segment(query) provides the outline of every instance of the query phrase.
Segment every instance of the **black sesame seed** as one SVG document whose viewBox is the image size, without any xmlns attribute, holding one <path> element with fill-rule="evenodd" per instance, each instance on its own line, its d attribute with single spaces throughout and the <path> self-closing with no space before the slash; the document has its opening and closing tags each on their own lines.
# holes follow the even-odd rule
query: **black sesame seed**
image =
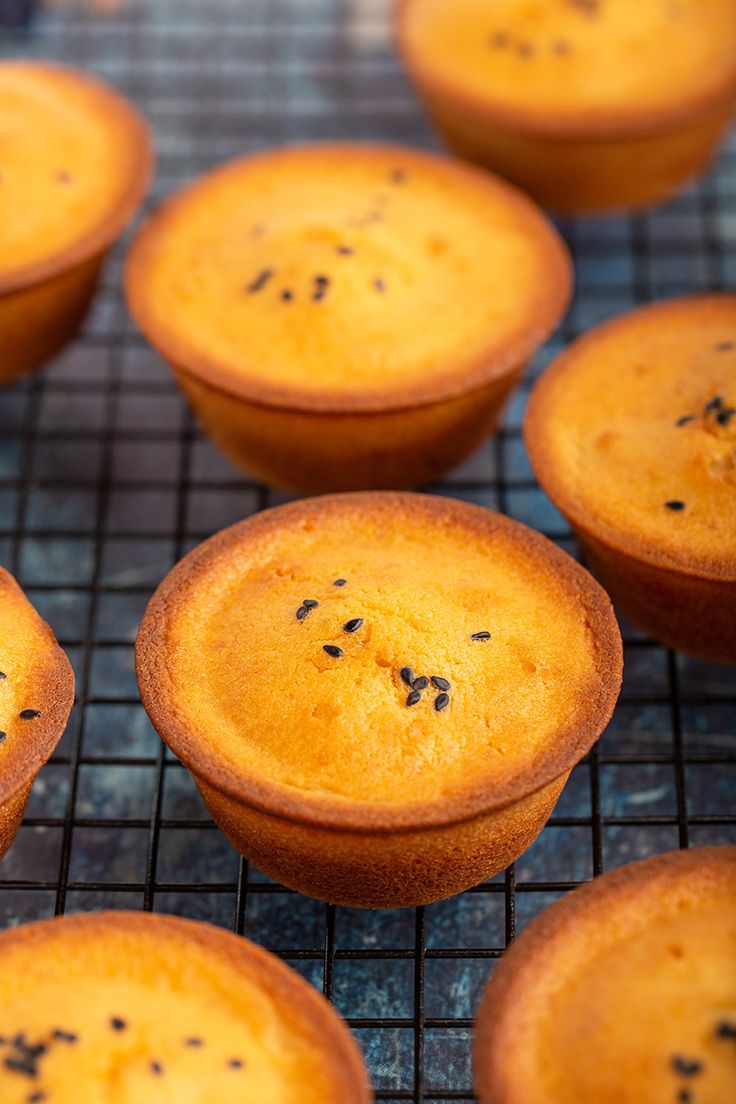
<svg viewBox="0 0 736 1104">
<path fill-rule="evenodd" d="M 719 352 L 723 352 L 730 351 L 736 348 L 736 342 L 732 341 L 725 341 L 719 343 L 715 346 L 715 350 Z"/>
<path fill-rule="evenodd" d="M 32 1093 L 26 1097 L 27 1104 L 39 1104 L 46 1099 L 46 1095 L 44 1091 L 39 1090 Z"/>
<path fill-rule="evenodd" d="M 283 289 L 281 292 L 281 298 L 283 302 L 289 302 L 293 300 L 293 292 L 289 289 Z"/>
<path fill-rule="evenodd" d="M 25 709 L 20 712 L 19 716 L 21 719 L 28 720 L 35 719 L 41 717 L 42 715 L 41 711 L 34 709 Z"/>
<path fill-rule="evenodd" d="M 685 510 L 685 503 L 681 500 L 668 500 L 665 504 L 666 508 L 672 511 L 679 512 Z"/>
<path fill-rule="evenodd" d="M 717 1024 L 715 1035 L 721 1039 L 731 1039 L 736 1040 L 736 1023 L 725 1020 Z"/>
<path fill-rule="evenodd" d="M 383 293 L 385 290 L 385 282 L 380 278 L 378 277 L 373 280 L 373 287 L 379 292 Z"/>
<path fill-rule="evenodd" d="M 333 586 L 342 587 L 346 585 L 347 580 L 343 578 L 338 578 L 333 582 Z"/>
<path fill-rule="evenodd" d="M 439 712 L 445 709 L 450 704 L 450 698 L 448 694 L 442 691 L 436 698 L 434 704 L 435 711 Z"/>
<path fill-rule="evenodd" d="M 188 1047 L 201 1047 L 203 1044 L 203 1040 L 198 1037 L 190 1037 L 185 1040 L 185 1045 Z"/>
<path fill-rule="evenodd" d="M 406 666 L 401 668 L 399 673 L 402 680 L 405 684 L 411 688 L 413 685 L 415 677 L 414 671 L 410 667 Z"/>
<path fill-rule="evenodd" d="M 4 672 L 0 671 L 0 680 L 6 679 L 7 676 L 6 675 Z"/>
<path fill-rule="evenodd" d="M 449 680 L 440 676 L 431 676 L 431 682 L 435 688 L 442 691 L 449 691 L 451 687 Z"/>
<path fill-rule="evenodd" d="M 55 1029 L 52 1034 L 53 1038 L 58 1041 L 73 1044 L 77 1042 L 78 1038 L 77 1034 L 60 1029 Z"/>
<path fill-rule="evenodd" d="M 314 599 L 304 599 L 302 604 L 306 609 L 310 610 L 319 606 L 319 601 Z"/>
<path fill-rule="evenodd" d="M 234 1069 L 238 1069 L 242 1068 L 244 1064 L 242 1060 L 237 1058 L 233 1058 L 228 1061 L 229 1068 Z"/>
<path fill-rule="evenodd" d="M 343 650 L 339 647 L 335 645 L 328 644 L 323 646 L 323 651 L 328 655 L 333 658 L 342 658 L 344 654 Z"/>
<path fill-rule="evenodd" d="M 675 424 L 677 427 L 681 427 L 691 422 L 696 419 L 696 415 L 689 414 L 681 417 L 677 420 Z"/>
<path fill-rule="evenodd" d="M 730 407 L 722 409 L 717 413 L 716 418 L 717 423 L 722 426 L 728 426 L 736 413 L 736 408 Z"/>
<path fill-rule="evenodd" d="M 491 637 L 491 632 L 483 630 L 472 634 L 471 635 L 470 639 L 474 641 L 488 641 Z"/>
<path fill-rule="evenodd" d="M 7 738 L 7 733 L 2 731 L 0 731 L 0 744 L 2 744 Z"/>
<path fill-rule="evenodd" d="M 722 408 L 724 404 L 723 396 L 717 395 L 706 403 L 704 410 L 707 413 L 711 413 Z"/>
<path fill-rule="evenodd" d="M 252 294 L 262 290 L 274 274 L 273 269 L 267 268 L 260 271 L 250 284 L 246 286 L 247 293 Z"/>
<path fill-rule="evenodd" d="M 690 1059 L 682 1055 L 675 1055 L 671 1060 L 671 1065 L 674 1071 L 681 1076 L 686 1077 L 692 1077 L 701 1073 L 703 1069 L 703 1063 L 696 1059 Z"/>
<path fill-rule="evenodd" d="M 352 247 L 344 245 L 340 245 L 336 247 L 336 253 L 342 256 L 346 256 L 354 254 L 354 249 Z"/>
<path fill-rule="evenodd" d="M 427 688 L 429 684 L 429 679 L 425 676 L 420 676 L 415 678 L 412 684 L 412 688 L 419 691 L 423 690 Z"/>
<path fill-rule="evenodd" d="M 316 275 L 314 278 L 314 286 L 312 295 L 312 299 L 315 303 L 321 301 L 326 295 L 330 282 L 330 277 L 323 275 Z"/>
<path fill-rule="evenodd" d="M 150 1064 L 150 1068 L 153 1074 L 159 1076 L 163 1075 L 163 1066 L 157 1061 L 153 1060 Z"/>
<path fill-rule="evenodd" d="M 678 1093 L 678 1104 L 691 1104 L 692 1099 L 692 1095 L 689 1089 L 680 1089 Z"/>
<path fill-rule="evenodd" d="M 309 612 L 309 608 L 302 604 L 296 611 L 295 616 L 298 621 L 302 621 L 308 616 Z"/>
<path fill-rule="evenodd" d="M 112 1030 L 119 1032 L 126 1030 L 128 1026 L 127 1021 L 119 1017 L 111 1017 L 109 1023 Z"/>
<path fill-rule="evenodd" d="M 363 618 L 353 618 L 345 623 L 343 627 L 344 631 L 348 633 L 353 633 L 360 629 L 364 623 Z"/>
<path fill-rule="evenodd" d="M 421 691 L 417 690 L 412 690 L 408 695 L 406 699 L 406 705 L 410 707 L 420 702 L 421 698 Z"/>
</svg>

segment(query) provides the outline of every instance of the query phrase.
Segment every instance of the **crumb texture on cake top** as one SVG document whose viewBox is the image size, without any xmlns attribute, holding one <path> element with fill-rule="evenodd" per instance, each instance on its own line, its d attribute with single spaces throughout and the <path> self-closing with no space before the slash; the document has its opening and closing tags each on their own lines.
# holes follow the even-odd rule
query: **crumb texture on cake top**
<svg viewBox="0 0 736 1104">
<path fill-rule="evenodd" d="M 646 119 L 648 115 L 674 113 L 691 103 L 707 102 L 736 84 L 736 0 L 496 0 L 492 5 L 483 0 L 404 0 L 399 23 L 403 46 L 409 59 L 457 93 L 469 95 L 493 108 L 562 124 L 584 120 L 587 126 L 617 118 Z"/>
<path fill-rule="evenodd" d="M 442 800 L 473 789 L 481 778 L 496 787 L 533 767 L 541 752 L 586 727 L 593 701 L 605 691 L 618 658 L 603 659 L 601 638 L 611 629 L 579 569 L 540 538 L 487 512 L 416 495 L 354 496 L 317 500 L 256 518 L 200 549 L 185 567 L 181 583 L 162 600 L 163 620 L 147 635 L 146 656 L 165 655 L 159 675 L 144 679 L 146 704 L 160 702 L 159 724 L 166 716 L 195 735 L 192 742 L 236 771 L 322 799 L 394 804 Z"/>
<path fill-rule="evenodd" d="M 334 144 L 288 148 L 233 162 L 186 188 L 155 215 L 133 247 L 128 269 L 128 292 L 133 312 L 146 332 L 154 335 L 175 365 L 212 378 L 222 387 L 253 385 L 253 397 L 334 392 L 350 397 L 372 392 L 398 396 L 464 377 L 471 370 L 478 373 L 478 383 L 519 366 L 556 323 L 569 294 L 568 260 L 562 243 L 546 221 L 523 196 L 491 178 L 443 158 L 401 148 Z"/>
<path fill-rule="evenodd" d="M 97 232 L 130 199 L 132 178 L 142 174 L 142 124 L 122 100 L 102 85 L 63 67 L 27 62 L 0 62 L 0 279 L 53 258 Z"/>
<path fill-rule="evenodd" d="M 200 925 L 159 917 L 149 924 L 134 914 L 110 914 L 29 926 L 0 938 L 0 1096 L 5 1104 L 75 1104 L 80 1100 L 108 1100 L 123 1104 L 183 1101 L 206 1104 L 240 1101 L 250 1104 L 324 1104 L 365 1099 L 358 1091 L 350 1097 L 330 1066 L 341 1066 L 335 1023 L 321 1037 L 312 1001 L 293 991 L 294 983 L 258 949 L 255 962 L 224 933 L 199 934 Z"/>
<path fill-rule="evenodd" d="M 586 530 L 616 542 L 622 539 L 672 565 L 706 570 L 731 578 L 736 577 L 736 295 L 721 295 L 670 301 L 636 311 L 604 325 L 574 344 L 542 378 L 533 396 L 525 433 L 538 476 L 561 508 Z"/>
</svg>

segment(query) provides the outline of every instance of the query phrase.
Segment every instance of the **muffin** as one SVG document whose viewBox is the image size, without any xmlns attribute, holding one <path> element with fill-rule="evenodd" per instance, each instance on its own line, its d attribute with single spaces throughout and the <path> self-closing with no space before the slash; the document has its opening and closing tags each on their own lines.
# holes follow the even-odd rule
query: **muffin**
<svg viewBox="0 0 736 1104">
<path fill-rule="evenodd" d="M 540 483 L 575 528 L 592 566 L 622 612 L 658 640 L 707 659 L 736 663 L 736 296 L 723 294 L 672 300 L 645 307 L 605 323 L 572 345 L 544 374 L 532 392 L 524 429 L 530 459 Z"/>
<path fill-rule="evenodd" d="M 665 199 L 706 167 L 731 117 L 736 97 L 736 0 L 549 0 L 545 3 L 521 3 L 517 0 L 451 0 L 397 0 L 396 39 L 410 74 L 441 134 L 457 153 L 490 168 L 523 187 L 541 203 L 560 212 L 592 212 L 645 206 Z"/>
<path fill-rule="evenodd" d="M 7 852 L 20 825 L 34 779 L 51 755 L 63 734 L 74 699 L 74 677 L 67 657 L 58 645 L 50 628 L 37 614 L 12 576 L 0 567 L 0 859 Z"/>
<path fill-rule="evenodd" d="M 190 185 L 161 208 L 135 241 L 127 264 L 126 285 L 130 310 L 147 337 L 167 359 L 207 432 L 231 459 L 265 481 L 304 492 L 406 486 L 430 481 L 463 459 L 494 429 L 500 409 L 530 356 L 555 326 L 570 297 L 570 258 L 557 234 L 528 200 L 498 180 L 448 160 L 401 147 L 335 144 L 278 149 L 229 163 Z"/>
<path fill-rule="evenodd" d="M 621 640 L 607 596 L 578 564 L 543 537 L 511 520 L 463 502 L 408 493 L 354 493 L 296 502 L 258 514 L 211 538 L 188 555 L 165 579 L 147 609 L 137 641 L 137 669 L 143 704 L 161 737 L 190 770 L 214 819 L 233 845 L 273 879 L 314 897 L 361 907 L 403 907 L 448 897 L 497 873 L 529 846 L 547 820 L 572 766 L 588 751 L 610 718 L 621 680 Z"/>
<path fill-rule="evenodd" d="M 731 1104 L 736 1074 L 736 847 L 713 847 L 670 853 L 623 867 L 562 898 L 531 923 L 506 954 L 492 977 L 479 1009 L 474 1046 L 476 1090 L 480 1104 L 698 1104 Z"/>
<path fill-rule="evenodd" d="M 75 335 L 89 307 L 106 254 L 140 202 L 151 172 L 152 152 L 147 126 L 130 104 L 98 80 L 59 65 L 29 61 L 1 61 L 0 66 L 0 347 L 0 385 L 43 364 Z"/>
<path fill-rule="evenodd" d="M 132 1104 L 166 1102 L 269 1104 L 368 1104 L 373 1099 L 359 1052 L 343 1022 L 324 999 L 289 967 L 253 943 L 208 924 L 144 913 L 106 912 L 29 924 L 0 934 L 0 1096 L 5 1104 L 77 1104 L 81 1100 Z"/>
</svg>

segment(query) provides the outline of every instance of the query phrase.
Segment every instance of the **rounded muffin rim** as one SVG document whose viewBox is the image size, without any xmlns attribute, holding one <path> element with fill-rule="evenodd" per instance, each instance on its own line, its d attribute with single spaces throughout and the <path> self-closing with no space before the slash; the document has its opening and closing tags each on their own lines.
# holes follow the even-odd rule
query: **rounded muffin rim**
<svg viewBox="0 0 736 1104">
<path fill-rule="evenodd" d="M 538 482 L 557 508 L 566 516 L 576 530 L 606 545 L 614 551 L 655 568 L 674 574 L 726 585 L 736 583 L 736 541 L 732 560 L 722 557 L 689 557 L 680 554 L 676 542 L 665 549 L 646 539 L 624 530 L 591 511 L 569 487 L 568 482 L 559 472 L 550 443 L 551 437 L 548 404 L 548 392 L 557 379 L 573 369 L 576 361 L 597 345 L 600 339 L 627 329 L 633 320 L 650 315 L 654 317 L 678 312 L 683 306 L 733 303 L 736 319 L 736 293 L 722 292 L 682 296 L 651 302 L 610 318 L 578 337 L 552 361 L 532 386 L 523 424 L 523 436 L 528 456 Z"/>
<path fill-rule="evenodd" d="M 31 722 L 33 726 L 19 743 L 14 746 L 6 742 L 4 752 L 0 754 L 0 813 L 4 803 L 11 800 L 25 785 L 32 783 L 39 771 L 49 760 L 64 734 L 75 699 L 75 678 L 68 656 L 59 644 L 51 628 L 38 613 L 15 578 L 0 566 L 0 601 L 4 587 L 11 591 L 31 608 L 45 640 L 47 662 L 42 692 L 33 704 L 43 706 L 42 715 Z"/>
<path fill-rule="evenodd" d="M 505 952 L 497 968 L 485 986 L 476 1013 L 476 1024 L 472 1045 L 472 1059 L 475 1088 L 482 1100 L 499 1104 L 522 1104 L 527 1099 L 525 1087 L 519 1085 L 514 1069 L 514 1055 L 519 1046 L 519 1019 L 523 1020 L 525 1046 L 529 1047 L 529 1029 L 533 1030 L 541 1017 L 534 1014 L 537 1000 L 557 958 L 571 945 L 576 964 L 585 964 L 597 950 L 605 950 L 615 943 L 615 933 L 612 922 L 618 904 L 628 905 L 631 915 L 644 911 L 653 894 L 657 900 L 683 884 L 701 894 L 704 890 L 704 875 L 708 875 L 712 883 L 732 867 L 736 876 L 736 844 L 717 844 L 665 852 L 629 863 L 593 878 L 551 904 L 535 917 Z M 581 922 L 598 920 L 601 939 L 591 948 L 583 937 Z"/>
<path fill-rule="evenodd" d="M 736 58 L 730 79 L 725 80 L 723 86 L 671 107 L 652 108 L 644 111 L 632 104 L 625 110 L 610 109 L 591 119 L 583 104 L 577 117 L 556 118 L 535 111 L 496 102 L 490 97 L 471 91 L 433 71 L 431 63 L 409 46 L 407 24 L 409 9 L 420 0 L 396 0 L 393 17 L 393 39 L 410 77 L 427 98 L 437 89 L 449 104 L 477 117 L 482 116 L 491 125 L 529 139 L 569 141 L 617 141 L 655 138 L 707 120 L 711 114 L 736 100 Z"/>
<path fill-rule="evenodd" d="M 9 296 L 50 280 L 85 263 L 111 246 L 138 209 L 152 177 L 155 163 L 155 149 L 150 125 L 137 107 L 114 87 L 101 79 L 82 70 L 56 62 L 26 58 L 22 59 L 2 59 L 1 67 L 14 66 L 42 71 L 53 77 L 74 81 L 89 90 L 90 95 L 100 106 L 101 112 L 115 119 L 115 124 L 129 143 L 138 169 L 131 176 L 126 193 L 103 221 L 72 244 L 44 259 L 29 263 L 0 276 L 0 305 L 3 296 Z"/>
<path fill-rule="evenodd" d="M 306 827 L 360 834 L 389 834 L 448 828 L 500 812 L 531 797 L 566 774 L 579 762 L 595 743 L 610 720 L 620 692 L 623 666 L 623 648 L 618 624 L 608 595 L 586 570 L 556 545 L 520 522 L 475 505 L 456 500 L 410 492 L 371 491 L 330 494 L 299 500 L 261 511 L 215 534 L 187 554 L 166 576 L 148 603 L 136 640 L 136 670 L 142 703 L 158 735 L 194 776 L 226 798 L 264 815 Z M 530 766 L 513 774 L 500 787 L 491 776 L 483 783 L 448 796 L 400 804 L 314 797 L 302 790 L 234 768 L 202 741 L 187 719 L 179 715 L 173 694 L 166 655 L 166 633 L 198 572 L 221 559 L 231 545 L 241 543 L 243 532 L 276 529 L 291 516 L 313 517 L 326 509 L 356 508 L 368 502 L 402 509 L 409 514 L 444 513 L 477 533 L 488 534 L 489 525 L 508 533 L 540 562 L 553 565 L 556 576 L 573 601 L 578 600 L 593 632 L 592 646 L 596 675 L 584 700 L 585 712 L 570 724 L 557 730 Z"/>
<path fill-rule="evenodd" d="M 333 1075 L 336 1101 L 354 1104 L 371 1104 L 374 1098 L 362 1053 L 346 1021 L 326 999 L 291 967 L 274 954 L 245 936 L 228 931 L 208 922 L 160 912 L 143 912 L 123 909 L 74 914 L 32 921 L 0 932 L 0 961 L 7 947 L 43 941 L 46 935 L 64 930 L 84 934 L 88 931 L 113 931 L 154 934 L 161 937 L 161 946 L 165 947 L 169 937 L 184 942 L 193 941 L 222 957 L 235 972 L 243 972 L 258 988 L 295 1007 L 316 1051 L 323 1056 L 325 1068 Z"/>
<path fill-rule="evenodd" d="M 138 328 L 174 369 L 227 396 L 265 408 L 302 413 L 349 415 L 376 414 L 413 409 L 460 397 L 517 374 L 555 330 L 568 309 L 573 293 L 574 270 L 568 246 L 545 212 L 518 187 L 489 172 L 441 153 L 390 142 L 336 140 L 292 143 L 271 147 L 228 160 L 197 176 L 166 198 L 138 230 L 125 258 L 123 281 L 128 308 Z M 189 202 L 219 176 L 248 169 L 251 164 L 286 159 L 304 152 L 401 157 L 410 165 L 439 165 L 456 176 L 484 187 L 490 195 L 499 196 L 520 215 L 520 224 L 536 242 L 540 259 L 550 276 L 535 289 L 527 307 L 528 319 L 502 344 L 492 342 L 469 363 L 428 380 L 363 389 L 345 394 L 335 387 L 312 389 L 271 381 L 256 368 L 249 373 L 235 370 L 223 360 L 195 349 L 170 328 L 156 320 L 146 288 L 149 261 L 168 232 L 169 224 Z"/>
</svg>

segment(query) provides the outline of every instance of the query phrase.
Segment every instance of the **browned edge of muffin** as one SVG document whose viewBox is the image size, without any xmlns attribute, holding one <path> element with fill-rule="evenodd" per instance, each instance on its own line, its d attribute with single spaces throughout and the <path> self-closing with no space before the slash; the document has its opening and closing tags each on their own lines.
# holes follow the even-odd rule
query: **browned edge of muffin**
<svg viewBox="0 0 736 1104">
<path fill-rule="evenodd" d="M 55 62 L 39 61 L 32 59 L 3 59 L 0 63 L 3 67 L 12 65 L 46 71 L 52 79 L 74 82 L 88 87 L 90 98 L 98 103 L 109 119 L 110 123 L 120 134 L 120 142 L 128 143 L 135 152 L 135 171 L 131 176 L 125 194 L 115 208 L 103 222 L 72 245 L 43 260 L 31 263 L 0 276 L 0 296 L 14 293 L 70 270 L 103 251 L 112 244 L 135 213 L 147 189 L 154 167 L 154 147 L 149 125 L 133 104 L 104 82 L 89 74 Z"/>
<path fill-rule="evenodd" d="M 488 97 L 463 89 L 461 82 L 449 82 L 434 71 L 430 60 L 417 54 L 409 46 L 406 25 L 409 9 L 422 0 L 395 0 L 393 23 L 394 44 L 409 73 L 423 91 L 431 89 L 466 116 L 484 118 L 488 125 L 529 137 L 542 139 L 614 141 L 660 135 L 698 122 L 736 99 L 736 55 L 733 60 L 733 71 L 721 87 L 665 108 L 644 110 L 636 105 L 591 116 L 585 103 L 581 103 L 579 118 L 562 117 L 556 118 L 527 109 L 494 102 Z"/>
<path fill-rule="evenodd" d="M 608 595 L 582 567 L 550 541 L 520 523 L 466 502 L 407 492 L 364 492 L 330 495 L 289 503 L 257 514 L 218 533 L 188 554 L 164 579 L 150 601 L 141 624 L 136 645 L 136 667 L 142 702 L 157 732 L 176 755 L 195 774 L 228 797 L 267 814 L 309 826 L 350 832 L 407 832 L 461 823 L 502 809 L 538 791 L 570 769 L 590 750 L 610 719 L 619 694 L 623 666 L 621 636 Z M 592 633 L 597 673 L 583 699 L 584 712 L 553 736 L 531 766 L 521 768 L 502 785 L 492 777 L 479 780 L 472 789 L 441 798 L 404 804 L 342 801 L 298 793 L 294 788 L 245 774 L 226 763 L 201 741 L 198 733 L 178 711 L 167 658 L 167 633 L 202 571 L 226 556 L 230 547 L 252 537 L 260 539 L 296 518 L 314 525 L 327 511 L 341 515 L 377 510 L 403 514 L 408 523 L 429 521 L 464 527 L 471 536 L 508 536 L 539 563 L 540 570 L 553 574 L 572 601 L 577 601 Z"/>
<path fill-rule="evenodd" d="M 573 371 L 580 355 L 589 355 L 601 338 L 629 328 L 632 320 L 648 316 L 665 321 L 669 313 L 677 314 L 685 307 L 701 305 L 719 308 L 725 303 L 732 303 L 736 327 L 736 294 L 718 293 L 683 297 L 647 304 L 605 321 L 574 341 L 549 366 L 533 386 L 524 421 L 523 431 L 526 448 L 537 479 L 559 510 L 570 519 L 574 527 L 627 555 L 668 572 L 727 583 L 736 582 L 736 538 L 731 559 L 716 555 L 707 560 L 685 555 L 674 542 L 666 553 L 635 534 L 622 532 L 620 528 L 593 515 L 556 469 L 551 441 L 552 426 L 546 400 L 551 388 L 565 373 Z"/>
<path fill-rule="evenodd" d="M 736 870 L 736 845 L 717 845 L 688 850 L 672 851 L 631 863 L 598 877 L 561 898 L 538 915 L 504 954 L 484 992 L 478 1007 L 473 1042 L 473 1064 L 475 1085 L 483 1101 L 496 1101 L 500 1104 L 525 1104 L 525 1086 L 517 1082 L 518 1074 L 514 1067 L 516 1048 L 531 1045 L 530 1032 L 538 1018 L 535 1014 L 534 995 L 542 979 L 551 972 L 550 962 L 569 945 L 580 960 L 595 953 L 581 932 L 581 918 L 599 920 L 602 946 L 614 940 L 617 930 L 613 920 L 618 902 L 641 899 L 642 913 L 653 896 L 668 898 L 672 891 L 684 885 L 693 896 L 705 896 L 714 883 L 732 866 Z"/>
<path fill-rule="evenodd" d="M 328 142 L 296 144 L 267 150 L 229 161 L 195 180 L 165 201 L 137 234 L 126 259 L 124 282 L 129 311 L 146 338 L 178 369 L 226 394 L 262 406 L 301 412 L 355 414 L 380 413 L 423 406 L 462 395 L 509 376 L 521 367 L 556 328 L 571 299 L 573 272 L 571 258 L 563 240 L 541 210 L 522 191 L 488 173 L 448 157 L 398 145 L 369 143 Z M 390 156 L 411 167 L 441 166 L 456 176 L 461 185 L 465 180 L 484 187 L 490 195 L 500 197 L 515 211 L 521 224 L 535 240 L 548 269 L 548 278 L 535 287 L 527 317 L 512 339 L 500 347 L 492 342 L 462 370 L 453 370 L 443 377 L 408 384 L 401 390 L 386 386 L 343 395 L 335 387 L 311 390 L 271 381 L 259 375 L 257 363 L 249 374 L 232 371 L 226 364 L 194 350 L 174 332 L 156 322 L 147 292 L 147 271 L 173 218 L 188 204 L 192 196 L 217 177 L 253 164 L 288 158 L 303 151 L 356 156 Z"/>
<path fill-rule="evenodd" d="M 33 700 L 27 703 L 28 708 L 40 709 L 42 715 L 28 722 L 21 741 L 11 744 L 9 740 L 0 751 L 0 804 L 8 800 L 19 790 L 33 779 L 40 768 L 47 762 L 63 735 L 74 700 L 75 678 L 68 657 L 58 644 L 52 630 L 33 610 L 46 638 L 47 651 L 44 677 Z M 29 602 L 21 588 L 12 576 L 0 566 L 0 602 L 4 601 L 3 592 L 11 594 L 14 601 L 20 597 L 24 602 Z M 6 646 L 12 647 L 12 642 L 6 642 Z"/>
<path fill-rule="evenodd" d="M 334 1100 L 340 1104 L 370 1104 L 373 1096 L 362 1055 L 347 1025 L 324 997 L 297 973 L 274 955 L 248 939 L 204 922 L 161 913 L 154 914 L 122 910 L 114 910 L 36 921 L 0 933 L 0 964 L 7 948 L 43 942 L 49 936 L 63 931 L 84 936 L 88 933 L 114 931 L 148 934 L 155 933 L 159 939 L 162 958 L 166 953 L 166 941 L 170 939 L 195 942 L 205 950 L 211 949 L 226 961 L 235 974 L 249 975 L 279 1002 L 299 1016 L 306 1035 L 322 1055 L 333 1080 Z"/>
</svg>

